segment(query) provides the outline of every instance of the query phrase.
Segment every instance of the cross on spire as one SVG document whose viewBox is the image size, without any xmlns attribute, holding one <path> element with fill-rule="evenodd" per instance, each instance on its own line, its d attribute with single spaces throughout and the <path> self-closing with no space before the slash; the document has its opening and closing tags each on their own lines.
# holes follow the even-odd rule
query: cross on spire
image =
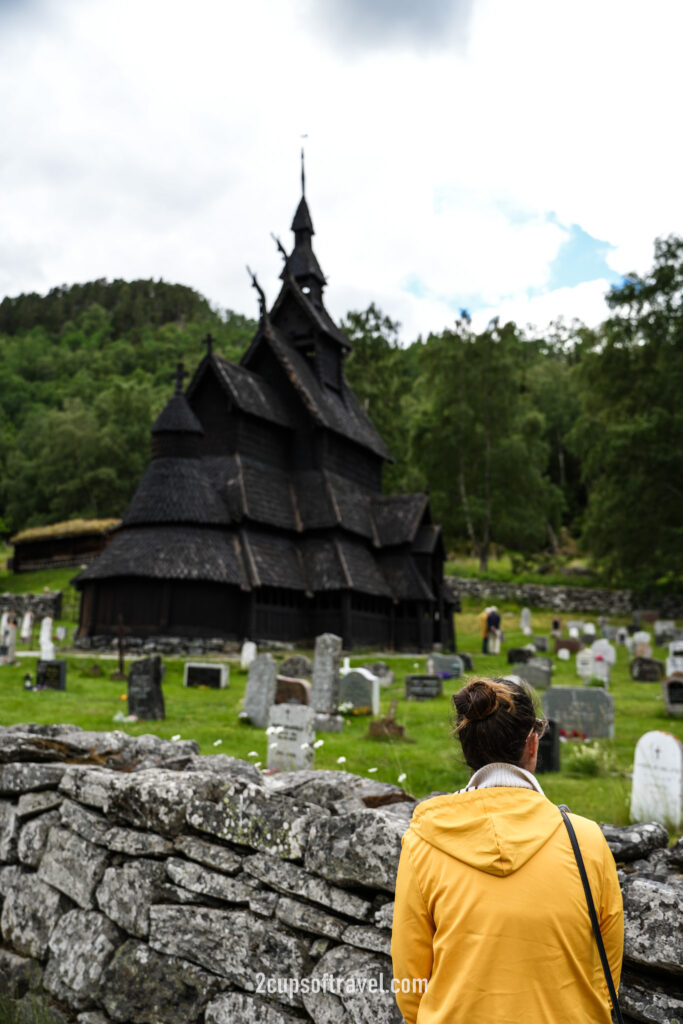
<svg viewBox="0 0 683 1024">
<path fill-rule="evenodd" d="M 172 377 L 175 382 L 175 394 L 180 396 L 183 392 L 183 379 L 189 375 L 187 371 L 185 370 L 182 362 L 178 362 L 176 370 Z"/>
<path fill-rule="evenodd" d="M 304 148 L 302 144 L 301 151 L 301 183 L 302 197 L 305 196 L 305 173 L 304 152 Z"/>
<path fill-rule="evenodd" d="M 203 340 L 202 344 L 205 344 L 207 347 L 207 355 L 210 356 L 213 351 L 214 340 L 210 332 L 206 336 Z"/>
</svg>

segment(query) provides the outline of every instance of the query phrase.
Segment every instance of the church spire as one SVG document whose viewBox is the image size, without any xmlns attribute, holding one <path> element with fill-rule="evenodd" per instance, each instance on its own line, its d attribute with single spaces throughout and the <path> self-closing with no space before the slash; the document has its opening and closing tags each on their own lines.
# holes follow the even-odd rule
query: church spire
<svg viewBox="0 0 683 1024">
<path fill-rule="evenodd" d="M 301 155 L 301 184 L 302 194 L 291 227 L 295 237 L 295 244 L 281 275 L 282 280 L 290 273 L 305 293 L 315 301 L 321 302 L 322 290 L 326 282 L 325 278 L 312 248 L 313 225 L 305 195 L 305 174 L 304 151 L 302 146 Z"/>
</svg>

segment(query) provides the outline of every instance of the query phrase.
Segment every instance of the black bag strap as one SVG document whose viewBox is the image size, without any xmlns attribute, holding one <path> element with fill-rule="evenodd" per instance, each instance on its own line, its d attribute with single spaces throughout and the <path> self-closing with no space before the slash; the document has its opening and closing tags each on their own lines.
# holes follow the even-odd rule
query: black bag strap
<svg viewBox="0 0 683 1024">
<path fill-rule="evenodd" d="M 623 1018 L 619 1007 L 617 995 L 614 985 L 602 937 L 591 891 L 577 837 L 568 815 L 568 808 L 564 805 L 558 805 L 568 832 L 583 886 L 590 918 L 600 958 L 615 1016 L 618 1024 L 623 1024 Z"/>
</svg>

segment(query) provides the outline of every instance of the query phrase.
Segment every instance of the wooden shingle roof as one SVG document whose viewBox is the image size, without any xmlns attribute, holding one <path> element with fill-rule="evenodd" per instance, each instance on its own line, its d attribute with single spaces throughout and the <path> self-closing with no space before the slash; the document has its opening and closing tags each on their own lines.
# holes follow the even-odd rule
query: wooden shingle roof
<svg viewBox="0 0 683 1024">
<path fill-rule="evenodd" d="M 228 509 L 211 484 L 199 459 L 187 458 L 161 457 L 152 460 L 148 465 L 123 520 L 123 526 L 160 523 L 225 524 L 231 522 Z"/>
<path fill-rule="evenodd" d="M 400 494 L 388 496 L 371 496 L 372 512 L 380 547 L 392 546 L 413 542 L 429 505 L 428 497 L 423 494 Z"/>
</svg>

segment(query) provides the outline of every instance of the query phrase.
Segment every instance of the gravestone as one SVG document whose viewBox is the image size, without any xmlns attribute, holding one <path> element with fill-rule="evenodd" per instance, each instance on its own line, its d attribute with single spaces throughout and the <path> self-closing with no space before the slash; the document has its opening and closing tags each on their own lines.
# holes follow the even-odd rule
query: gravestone
<svg viewBox="0 0 683 1024">
<path fill-rule="evenodd" d="M 651 731 L 640 737 L 635 750 L 633 781 L 631 799 L 631 819 L 635 822 L 657 821 L 666 826 L 679 829 L 683 819 L 683 744 L 674 736 L 664 731 Z"/>
<path fill-rule="evenodd" d="M 576 731 L 592 738 L 614 738 L 614 698 L 602 688 L 574 687 L 551 687 L 542 695 L 544 711 L 547 718 L 556 720 L 559 728 L 568 733 Z"/>
<path fill-rule="evenodd" d="M 578 628 L 574 626 L 569 626 L 568 629 L 569 637 L 575 639 L 580 639 L 580 632 Z"/>
<path fill-rule="evenodd" d="M 42 619 L 40 629 L 40 637 L 39 639 L 41 660 L 47 661 L 51 661 L 55 659 L 55 650 L 52 637 L 53 619 L 48 616 Z"/>
<path fill-rule="evenodd" d="M 568 661 L 571 659 L 571 654 L 569 650 L 563 647 L 557 651 L 557 656 L 559 660 Z"/>
<path fill-rule="evenodd" d="M 574 635 L 579 636 L 584 630 L 584 622 L 581 620 L 570 620 L 566 623 L 566 627 L 570 635 Z M 576 632 L 572 634 L 572 630 L 575 630 Z"/>
<path fill-rule="evenodd" d="M 611 676 L 611 666 L 609 661 L 601 654 L 597 654 L 594 658 L 593 673 L 593 678 L 601 681 L 606 689 L 609 688 Z"/>
<path fill-rule="evenodd" d="M 582 679 L 587 680 L 593 677 L 593 669 L 595 657 L 592 650 L 589 648 L 576 653 L 576 667 L 577 673 Z"/>
<path fill-rule="evenodd" d="M 617 627 L 605 624 L 601 626 L 601 637 L 613 643 L 617 641 L 619 631 Z"/>
<path fill-rule="evenodd" d="M 20 634 L 20 640 L 25 643 L 29 642 L 31 638 L 33 626 L 33 611 L 27 610 L 24 614 L 21 625 Z"/>
<path fill-rule="evenodd" d="M 186 662 L 184 672 L 184 686 L 190 688 L 203 687 L 219 689 L 227 688 L 229 681 L 229 666 L 210 663 L 194 663 Z"/>
<path fill-rule="evenodd" d="M 290 678 L 299 679 L 304 678 L 311 679 L 313 670 L 313 664 L 308 657 L 301 655 L 292 655 L 285 660 L 279 667 L 279 675 Z"/>
<path fill-rule="evenodd" d="M 257 646 L 254 642 L 246 640 L 242 645 L 240 659 L 240 665 L 242 670 L 247 670 L 251 665 L 257 656 Z"/>
<path fill-rule="evenodd" d="M 507 660 L 508 664 L 524 664 L 535 656 L 535 650 L 530 650 L 527 648 L 510 648 L 507 652 Z"/>
<path fill-rule="evenodd" d="M 566 638 L 555 638 L 554 645 L 556 655 L 561 651 L 564 650 L 571 654 L 575 654 L 582 649 L 581 641 L 577 638 L 571 637 Z"/>
<path fill-rule="evenodd" d="M 269 736 L 267 766 L 269 770 L 292 771 L 314 768 L 315 712 L 312 708 L 299 704 L 280 703 L 272 706 L 269 711 L 268 724 Z"/>
<path fill-rule="evenodd" d="M 675 640 L 677 630 L 675 621 L 671 620 L 660 620 L 655 621 L 653 628 L 655 639 L 655 645 L 662 646 L 669 644 Z"/>
<path fill-rule="evenodd" d="M 549 720 L 544 735 L 539 739 L 538 756 L 535 774 L 540 774 L 560 771 L 560 744 L 559 729 L 557 723 L 553 720 Z"/>
<path fill-rule="evenodd" d="M 463 671 L 463 662 L 459 655 L 455 654 L 446 656 L 447 655 L 432 654 L 427 659 L 427 674 L 438 675 L 444 679 L 461 678 Z"/>
<path fill-rule="evenodd" d="M 551 658 L 533 657 L 528 661 L 519 667 L 519 674 L 528 684 L 536 689 L 546 689 L 551 686 L 553 666 Z"/>
<path fill-rule="evenodd" d="M 55 632 L 56 637 L 61 643 L 65 640 L 67 636 L 67 630 L 65 626 L 61 625 L 56 627 Z"/>
<path fill-rule="evenodd" d="M 560 637 L 562 634 L 562 623 L 560 617 L 553 617 L 551 624 L 551 637 Z"/>
<path fill-rule="evenodd" d="M 537 652 L 543 653 L 548 652 L 549 648 L 549 642 L 548 637 L 544 636 L 535 636 L 531 639 Z"/>
<path fill-rule="evenodd" d="M 463 668 L 465 672 L 474 672 L 474 663 L 472 655 L 468 653 L 464 652 L 458 652 L 458 656 L 459 656 L 463 664 Z"/>
<path fill-rule="evenodd" d="M 657 610 L 642 610 L 641 613 L 642 621 L 649 624 L 653 624 L 660 619 L 660 612 Z"/>
<path fill-rule="evenodd" d="M 657 682 L 663 679 L 665 672 L 665 667 L 663 663 L 656 659 L 641 657 L 635 657 L 630 664 L 630 674 L 633 679 L 639 682 Z"/>
<path fill-rule="evenodd" d="M 637 657 L 641 657 L 652 658 L 652 652 L 651 635 L 645 631 L 639 630 L 633 634 L 633 654 Z"/>
<path fill-rule="evenodd" d="M 56 660 L 38 660 L 36 670 L 36 686 L 62 691 L 66 689 L 66 678 L 67 664 L 65 660 Z"/>
<path fill-rule="evenodd" d="M 325 714 L 336 714 L 339 703 L 340 663 L 342 644 L 341 638 L 331 633 L 326 633 L 316 637 L 314 655 L 311 697 L 311 705 L 318 712 Z"/>
<path fill-rule="evenodd" d="M 679 675 L 663 680 L 662 685 L 665 708 L 667 714 L 673 717 L 683 717 L 683 679 Z"/>
<path fill-rule="evenodd" d="M 612 665 L 616 664 L 616 650 L 612 644 L 606 639 L 599 639 L 592 644 L 592 649 L 593 653 L 596 657 L 601 656 Z"/>
<path fill-rule="evenodd" d="M 266 728 L 270 708 L 274 705 L 277 686 L 275 661 L 269 652 L 256 656 L 249 667 L 243 709 L 239 717 L 259 728 Z"/>
<path fill-rule="evenodd" d="M 379 679 L 366 670 L 352 670 L 341 678 L 339 690 L 339 703 L 342 708 L 346 705 L 352 715 L 379 715 Z"/>
<path fill-rule="evenodd" d="M 379 679 L 379 685 L 382 687 L 389 687 L 393 685 L 395 681 L 394 673 L 385 662 L 379 661 L 380 662 L 370 663 L 362 666 L 369 671 Z"/>
<path fill-rule="evenodd" d="M 310 702 L 310 696 L 311 684 L 306 680 L 289 677 L 279 674 L 276 678 L 276 690 L 274 704 L 291 703 L 309 706 Z"/>
<path fill-rule="evenodd" d="M 443 681 L 440 676 L 423 674 L 425 675 L 407 675 L 405 678 L 405 698 L 408 700 L 414 700 L 421 701 L 433 699 L 442 695 L 443 691 Z"/>
<path fill-rule="evenodd" d="M 675 674 L 683 674 L 683 645 L 679 641 L 669 642 L 669 652 L 666 661 L 666 673 L 668 677 Z"/>
<path fill-rule="evenodd" d="M 626 645 L 627 639 L 629 638 L 628 629 L 622 626 L 617 628 L 616 635 L 616 641 L 618 645 L 622 646 Z"/>
<path fill-rule="evenodd" d="M 528 607 L 524 607 L 521 612 L 520 627 L 524 635 L 532 635 L 531 620 L 531 612 Z"/>
<path fill-rule="evenodd" d="M 130 666 L 128 681 L 128 715 L 134 715 L 141 720 L 165 720 L 165 710 L 162 686 L 162 664 L 159 654 L 134 662 Z"/>
<path fill-rule="evenodd" d="M 583 628 L 580 632 L 584 635 L 591 636 L 595 639 L 596 633 L 596 628 L 594 623 L 590 622 L 583 623 Z"/>
</svg>

